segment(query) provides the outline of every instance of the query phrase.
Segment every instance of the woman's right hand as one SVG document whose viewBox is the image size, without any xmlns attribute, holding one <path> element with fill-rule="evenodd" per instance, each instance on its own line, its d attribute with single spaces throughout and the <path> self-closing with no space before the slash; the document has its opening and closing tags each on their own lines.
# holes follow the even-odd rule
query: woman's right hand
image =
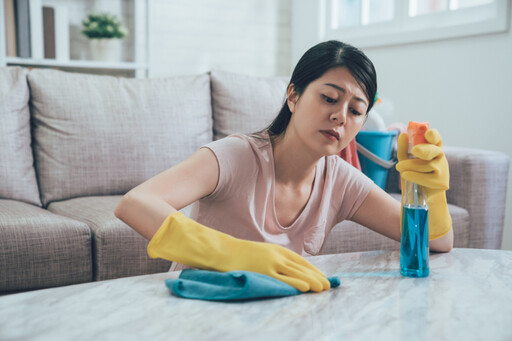
<svg viewBox="0 0 512 341">
<path fill-rule="evenodd" d="M 235 255 L 228 264 L 225 271 L 230 271 L 238 268 L 267 275 L 275 278 L 290 285 L 303 292 L 310 291 L 318 292 L 330 289 L 330 282 L 327 280 L 326 275 L 300 255 L 279 245 L 260 242 L 256 242 L 239 240 L 231 246 L 234 248 L 232 254 Z"/>
<path fill-rule="evenodd" d="M 294 287 L 298 290 L 304 292 L 311 291 L 318 292 L 330 289 L 330 283 L 322 272 L 300 255 L 279 245 L 238 239 L 200 224 L 178 212 L 174 212 L 168 216 L 148 245 L 148 253 L 151 258 L 161 258 L 177 262 L 200 269 L 226 272 L 229 271 L 242 270 L 255 272 L 275 278 Z"/>
</svg>

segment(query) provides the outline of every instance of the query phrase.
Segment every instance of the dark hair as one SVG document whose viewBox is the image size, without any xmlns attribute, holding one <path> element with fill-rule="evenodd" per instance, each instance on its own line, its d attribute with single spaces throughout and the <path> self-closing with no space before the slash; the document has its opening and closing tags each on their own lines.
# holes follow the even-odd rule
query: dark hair
<svg viewBox="0 0 512 341">
<path fill-rule="evenodd" d="M 292 84 L 296 93 L 300 97 L 310 83 L 323 76 L 326 72 L 335 67 L 346 67 L 358 83 L 366 95 L 369 101 L 369 105 L 366 114 L 366 116 L 373 106 L 377 90 L 377 83 L 376 72 L 373 64 L 367 56 L 360 50 L 348 44 L 334 40 L 330 40 L 316 45 L 311 48 L 301 57 L 294 70 L 287 88 Z M 265 129 L 272 138 L 280 136 L 286 129 L 291 118 L 291 114 L 286 99 L 279 113 L 272 123 Z"/>
</svg>

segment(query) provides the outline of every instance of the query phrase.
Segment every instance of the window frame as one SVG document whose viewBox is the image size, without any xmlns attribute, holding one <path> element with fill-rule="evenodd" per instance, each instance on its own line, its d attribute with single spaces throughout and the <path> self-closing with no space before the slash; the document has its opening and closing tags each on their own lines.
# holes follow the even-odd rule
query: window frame
<svg viewBox="0 0 512 341">
<path fill-rule="evenodd" d="M 364 26 L 343 27 L 338 29 L 332 29 L 332 18 L 331 9 L 333 0 L 323 0 L 324 4 L 320 7 L 323 12 L 322 29 L 325 39 L 335 39 L 350 43 L 363 48 L 412 43 L 486 34 L 504 32 L 508 30 L 509 24 L 509 16 L 510 0 L 497 0 L 492 3 L 476 7 L 469 7 L 455 10 L 451 10 L 409 17 L 409 1 L 395 0 L 394 7 L 394 19 L 387 22 L 380 22 Z M 476 20 L 476 13 L 480 18 Z"/>
</svg>

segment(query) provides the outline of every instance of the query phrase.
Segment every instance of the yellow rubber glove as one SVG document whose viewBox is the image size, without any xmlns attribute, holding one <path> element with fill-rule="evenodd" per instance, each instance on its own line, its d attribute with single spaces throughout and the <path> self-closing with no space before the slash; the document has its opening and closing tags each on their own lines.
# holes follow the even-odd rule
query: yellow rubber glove
<svg viewBox="0 0 512 341">
<path fill-rule="evenodd" d="M 437 239 L 447 234 L 450 230 L 452 226 L 452 222 L 447 205 L 446 192 L 449 188 L 449 169 L 447 161 L 443 151 L 441 137 L 437 130 L 433 129 L 429 129 L 425 134 L 425 138 L 429 144 L 419 144 L 413 147 L 411 152 L 416 158 L 409 159 L 408 154 L 408 147 L 409 141 L 407 133 L 402 133 L 398 139 L 398 147 L 397 156 L 399 161 L 395 168 L 400 172 L 402 183 L 402 198 L 403 200 L 404 180 L 415 183 L 424 187 L 427 196 L 427 200 L 429 207 L 429 240 Z"/>
<path fill-rule="evenodd" d="M 294 287 L 302 292 L 311 291 L 319 292 L 330 288 L 330 283 L 322 272 L 301 256 L 294 252 L 278 245 L 260 242 L 255 242 L 235 238 L 229 235 L 204 226 L 176 211 L 167 217 L 151 240 L 148 246 L 148 255 L 152 258 L 161 258 L 201 269 L 225 272 L 239 270 L 251 271 L 273 277 Z"/>
</svg>

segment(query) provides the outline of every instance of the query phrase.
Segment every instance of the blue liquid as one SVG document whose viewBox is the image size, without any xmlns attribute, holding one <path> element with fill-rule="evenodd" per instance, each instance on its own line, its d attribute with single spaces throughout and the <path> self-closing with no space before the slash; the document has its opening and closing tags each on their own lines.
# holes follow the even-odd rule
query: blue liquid
<svg viewBox="0 0 512 341">
<path fill-rule="evenodd" d="M 400 260 L 401 274 L 410 277 L 427 277 L 429 274 L 429 249 L 428 226 L 428 210 L 425 206 L 409 205 L 404 205 L 402 213 L 402 230 L 401 239 Z"/>
</svg>

